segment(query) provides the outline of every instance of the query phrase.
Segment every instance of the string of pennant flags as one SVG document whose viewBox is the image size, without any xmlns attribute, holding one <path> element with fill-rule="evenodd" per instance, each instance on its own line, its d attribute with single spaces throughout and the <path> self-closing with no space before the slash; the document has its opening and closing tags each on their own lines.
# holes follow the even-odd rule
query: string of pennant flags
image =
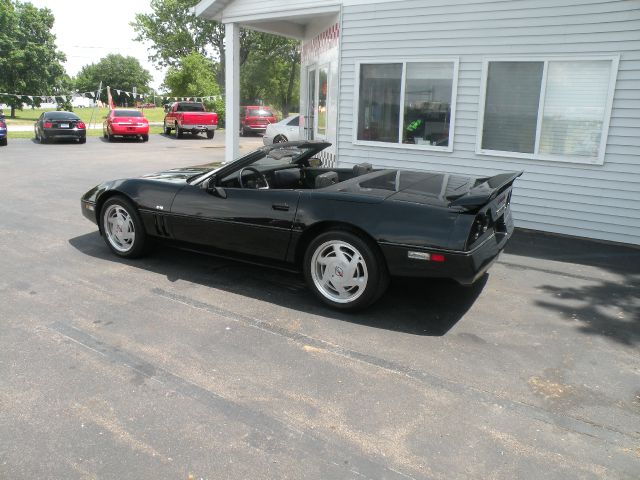
<svg viewBox="0 0 640 480">
<path fill-rule="evenodd" d="M 27 99 L 31 101 L 38 99 L 43 102 L 47 102 L 56 103 L 57 99 L 61 99 L 68 102 L 75 98 L 81 97 L 95 99 L 106 89 L 106 87 L 99 90 L 84 92 L 75 92 L 71 93 L 47 95 L 31 94 L 20 94 L 0 92 L 0 98 L 5 97 L 12 97 L 20 99 Z M 184 97 L 136 93 L 119 89 L 111 89 L 111 91 L 116 93 L 119 97 L 124 95 L 136 100 L 142 100 L 152 98 L 160 99 L 162 101 L 211 101 L 221 99 L 220 95 L 203 95 Z"/>
</svg>

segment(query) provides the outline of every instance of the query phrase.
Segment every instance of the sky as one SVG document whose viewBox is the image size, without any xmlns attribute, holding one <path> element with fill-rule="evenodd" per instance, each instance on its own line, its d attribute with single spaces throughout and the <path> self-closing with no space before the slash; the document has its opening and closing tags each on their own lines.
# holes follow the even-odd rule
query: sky
<svg viewBox="0 0 640 480">
<path fill-rule="evenodd" d="M 136 13 L 147 13 L 151 11 L 149 0 L 84 0 L 80 1 L 66 0 L 28 0 L 37 7 L 47 7 L 52 11 L 55 17 L 53 32 L 56 36 L 56 43 L 59 50 L 65 53 L 67 60 L 64 65 L 69 76 L 75 76 L 84 65 L 95 63 L 110 53 L 116 53 L 137 58 L 143 67 L 149 71 L 153 77 L 151 87 L 158 89 L 164 78 L 165 71 L 157 70 L 148 59 L 147 45 L 134 41 L 135 33 L 129 23 L 133 21 Z"/>
</svg>

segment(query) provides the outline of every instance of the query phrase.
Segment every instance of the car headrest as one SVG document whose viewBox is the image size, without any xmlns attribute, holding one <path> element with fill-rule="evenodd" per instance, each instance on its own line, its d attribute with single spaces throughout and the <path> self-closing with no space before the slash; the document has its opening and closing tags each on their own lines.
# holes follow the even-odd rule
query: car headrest
<svg viewBox="0 0 640 480">
<path fill-rule="evenodd" d="M 360 176 L 369 173 L 373 171 L 373 166 L 369 163 L 361 163 L 353 166 L 353 172 L 354 176 Z"/>
<path fill-rule="evenodd" d="M 324 188 L 338 183 L 338 175 L 336 172 L 330 171 L 317 176 L 315 179 L 315 188 Z"/>
</svg>

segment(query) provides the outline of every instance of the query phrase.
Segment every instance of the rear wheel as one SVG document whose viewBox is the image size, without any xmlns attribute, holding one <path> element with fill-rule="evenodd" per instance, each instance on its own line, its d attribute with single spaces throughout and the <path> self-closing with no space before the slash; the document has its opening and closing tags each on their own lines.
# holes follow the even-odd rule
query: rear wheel
<svg viewBox="0 0 640 480">
<path fill-rule="evenodd" d="M 2 138 L 4 139 L 0 139 L 0 146 L 6 146 L 8 145 L 8 141 L 7 137 Z"/>
<path fill-rule="evenodd" d="M 142 141 L 144 142 L 148 142 L 149 138 L 149 137 L 148 133 L 147 135 L 142 135 Z"/>
<path fill-rule="evenodd" d="M 146 249 L 148 242 L 142 222 L 136 209 L 128 199 L 120 196 L 114 196 L 107 200 L 101 210 L 100 220 L 100 224 L 104 239 L 108 246 L 116 255 L 126 258 L 136 258 L 146 253 Z"/>
<path fill-rule="evenodd" d="M 85 144 L 86 142 L 86 137 L 83 137 L 78 139 L 79 144 Z"/>
<path fill-rule="evenodd" d="M 175 130 L 175 132 L 174 132 L 176 140 L 182 138 L 182 132 L 177 123 L 176 122 L 174 126 Z"/>
<path fill-rule="evenodd" d="M 378 299 L 385 291 L 389 282 L 389 278 L 383 257 L 374 245 L 349 231 L 333 230 L 321 234 L 311 242 L 307 249 L 304 260 L 304 270 L 306 281 L 317 297 L 326 304 L 336 309 L 353 311 L 367 307 Z"/>
<path fill-rule="evenodd" d="M 213 130 L 207 130 L 206 134 L 208 139 L 213 139 L 215 134 L 215 131 Z"/>
</svg>

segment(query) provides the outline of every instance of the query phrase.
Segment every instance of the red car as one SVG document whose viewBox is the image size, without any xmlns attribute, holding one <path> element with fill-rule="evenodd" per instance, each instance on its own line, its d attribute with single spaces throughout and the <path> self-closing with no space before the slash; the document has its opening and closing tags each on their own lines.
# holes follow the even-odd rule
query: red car
<svg viewBox="0 0 640 480">
<path fill-rule="evenodd" d="M 269 107 L 259 106 L 242 106 L 240 109 L 240 135 L 243 136 L 252 133 L 260 133 L 264 134 L 268 125 L 276 122 L 276 118 Z"/>
<path fill-rule="evenodd" d="M 128 137 L 135 137 L 140 139 L 145 142 L 149 140 L 149 125 L 148 121 L 144 116 L 142 112 L 137 110 L 111 110 L 108 115 L 103 125 L 103 136 L 111 142 L 115 136 Z"/>
</svg>

